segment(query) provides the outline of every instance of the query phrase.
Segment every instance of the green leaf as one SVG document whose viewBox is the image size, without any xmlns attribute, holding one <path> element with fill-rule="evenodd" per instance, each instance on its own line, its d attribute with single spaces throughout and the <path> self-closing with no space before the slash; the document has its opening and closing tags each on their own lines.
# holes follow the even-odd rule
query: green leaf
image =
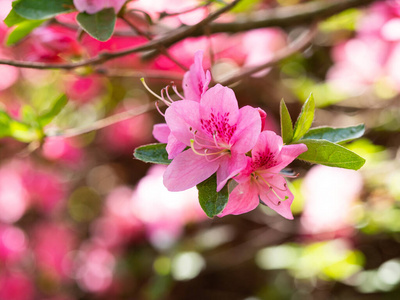
<svg viewBox="0 0 400 300">
<path fill-rule="evenodd" d="M 48 19 L 62 13 L 70 12 L 74 10 L 73 0 L 19 0 L 13 2 L 13 8 L 18 15 L 27 19 L 36 20 L 41 20 Z"/>
<path fill-rule="evenodd" d="M 9 27 L 16 25 L 23 22 L 27 20 L 27 19 L 23 17 L 16 13 L 14 9 L 13 8 L 4 20 L 4 23 Z"/>
<path fill-rule="evenodd" d="M 150 163 L 163 164 L 168 164 L 172 162 L 168 158 L 168 154 L 166 150 L 166 144 L 162 143 L 156 143 L 154 144 L 150 144 L 139 147 L 135 149 L 134 153 L 134 157 L 139 160 Z"/>
<path fill-rule="evenodd" d="M 216 173 L 209 178 L 196 186 L 199 192 L 199 201 L 202 208 L 207 215 L 207 216 L 211 218 L 221 213 L 225 207 L 228 201 L 229 196 L 228 189 L 228 184 L 219 192 L 215 191 L 217 190 Z"/>
<path fill-rule="evenodd" d="M 1 111 L 0 109 L 0 138 L 8 136 L 10 136 L 10 123 L 12 119 L 5 111 Z"/>
<path fill-rule="evenodd" d="M 357 170 L 363 166 L 366 160 L 355 153 L 342 146 L 333 143 L 326 140 L 320 140 L 306 139 L 299 141 L 308 147 L 308 151 L 300 155 L 298 158 L 312 163 L 324 165 L 334 167 Z"/>
<path fill-rule="evenodd" d="M 360 125 L 342 128 L 322 127 L 318 127 L 310 129 L 303 137 L 303 139 L 312 139 L 321 140 L 319 139 L 327 140 L 333 143 L 339 143 L 349 141 L 354 139 L 359 138 L 364 134 L 365 130 L 365 126 L 361 123 Z"/>
<path fill-rule="evenodd" d="M 10 46 L 18 42 L 26 36 L 33 30 L 39 26 L 45 21 L 43 20 L 27 20 L 16 25 L 16 26 L 10 33 L 7 38 L 6 43 L 7 46 Z"/>
<path fill-rule="evenodd" d="M 48 110 L 47 110 L 39 116 L 39 122 L 42 127 L 43 127 L 50 123 L 61 111 L 66 105 L 68 103 L 68 99 L 66 95 L 61 95 L 54 101 Z"/>
<path fill-rule="evenodd" d="M 41 130 L 30 126 L 30 125 L 20 122 L 16 120 L 11 120 L 11 121 L 9 125 L 10 132 L 10 136 L 16 139 L 17 140 L 24 142 L 31 142 L 36 140 L 40 140 L 43 136 Z"/>
<path fill-rule="evenodd" d="M 294 128 L 293 141 L 296 141 L 303 137 L 303 136 L 310 128 L 314 118 L 315 102 L 312 94 L 311 93 L 309 97 L 306 101 L 302 107 L 300 114 L 295 124 Z"/>
<path fill-rule="evenodd" d="M 281 125 L 281 133 L 283 141 L 285 144 L 289 144 L 292 140 L 293 136 L 293 125 L 289 112 L 285 103 L 283 99 L 282 98 L 280 105 L 280 115 L 281 121 L 280 119 Z"/>
<path fill-rule="evenodd" d="M 113 8 L 108 8 L 102 10 L 95 14 L 79 13 L 77 16 L 77 20 L 80 25 L 89 35 L 98 40 L 102 41 L 106 41 L 112 36 L 114 29 L 116 21 L 116 16 L 115 12 Z"/>
</svg>

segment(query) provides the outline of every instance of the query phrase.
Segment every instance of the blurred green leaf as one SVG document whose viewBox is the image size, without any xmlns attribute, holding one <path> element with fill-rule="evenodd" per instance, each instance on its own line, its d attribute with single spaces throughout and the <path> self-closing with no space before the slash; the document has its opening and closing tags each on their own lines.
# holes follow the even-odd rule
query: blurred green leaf
<svg viewBox="0 0 400 300">
<path fill-rule="evenodd" d="M 284 143 L 287 144 L 291 142 L 293 137 L 293 125 L 289 112 L 285 103 L 283 99 L 282 99 L 280 104 L 281 132 L 282 138 Z"/>
<path fill-rule="evenodd" d="M 228 184 L 219 192 L 216 191 L 217 187 L 216 176 L 215 174 L 209 178 L 196 186 L 199 192 L 199 201 L 202 208 L 207 215 L 207 216 L 211 218 L 217 215 L 222 212 L 226 205 L 228 201 L 229 196 L 228 189 Z"/>
<path fill-rule="evenodd" d="M 114 29 L 116 21 L 116 16 L 115 12 L 113 8 L 108 8 L 102 10 L 95 14 L 79 13 L 77 16 L 77 20 L 81 27 L 91 36 L 96 39 L 100 41 L 107 41 L 112 36 Z"/>
<path fill-rule="evenodd" d="M 26 142 L 28 143 L 37 140 L 41 139 L 43 137 L 42 134 L 41 130 L 38 129 L 30 126 L 31 125 L 15 120 L 11 120 L 9 124 L 10 136 L 22 142 Z"/>
<path fill-rule="evenodd" d="M 302 139 L 316 139 L 316 140 L 320 139 L 327 140 L 333 143 L 339 143 L 349 141 L 360 137 L 364 134 L 365 130 L 365 126 L 361 123 L 360 125 L 342 128 L 322 127 L 318 127 L 310 129 L 303 137 Z"/>
<path fill-rule="evenodd" d="M 326 140 L 318 140 L 307 139 L 298 141 L 306 145 L 309 150 L 302 154 L 298 158 L 312 163 L 335 167 L 357 170 L 363 166 L 366 160 L 355 153 L 349 150 L 342 146 L 333 143 Z"/>
<path fill-rule="evenodd" d="M 27 20 L 27 19 L 23 17 L 16 13 L 14 9 L 13 8 L 4 20 L 4 23 L 9 27 L 16 25 L 23 22 Z"/>
<path fill-rule="evenodd" d="M 349 30 L 353 31 L 356 29 L 356 25 L 359 19 L 362 14 L 361 14 L 360 10 L 353 8 L 355 9 L 348 9 L 340 13 L 333 16 L 322 22 L 321 21 L 320 27 L 319 25 L 320 30 L 330 32 L 330 31 L 345 30 Z"/>
<path fill-rule="evenodd" d="M 6 112 L 2 111 L 0 111 L 0 138 L 8 136 L 10 136 L 10 123 L 12 119 Z"/>
<path fill-rule="evenodd" d="M 7 37 L 6 44 L 8 46 L 10 46 L 18 42 L 39 26 L 45 21 L 43 20 L 26 20 L 16 25 L 14 29 L 11 31 Z"/>
<path fill-rule="evenodd" d="M 310 128 L 312 124 L 314 118 L 315 104 L 314 98 L 312 94 L 310 94 L 310 95 L 302 107 L 300 114 L 295 124 L 294 129 L 293 137 L 293 141 L 296 141 L 303 137 L 303 136 Z"/>
<path fill-rule="evenodd" d="M 163 164 L 168 164 L 172 161 L 168 159 L 168 154 L 166 150 L 166 144 L 162 143 L 156 143 L 154 144 L 150 144 L 139 147 L 135 149 L 134 153 L 134 157 L 139 160 L 150 163 Z"/>
<path fill-rule="evenodd" d="M 39 116 L 39 122 L 42 127 L 43 127 L 50 123 L 61 111 L 66 105 L 68 103 L 68 99 L 66 95 L 61 95 L 53 102 L 49 109 Z"/>
<path fill-rule="evenodd" d="M 73 0 L 18 0 L 14 1 L 12 5 L 15 12 L 19 15 L 27 19 L 36 20 L 41 20 L 48 19 L 62 13 L 66 13 L 74 10 Z"/>
</svg>

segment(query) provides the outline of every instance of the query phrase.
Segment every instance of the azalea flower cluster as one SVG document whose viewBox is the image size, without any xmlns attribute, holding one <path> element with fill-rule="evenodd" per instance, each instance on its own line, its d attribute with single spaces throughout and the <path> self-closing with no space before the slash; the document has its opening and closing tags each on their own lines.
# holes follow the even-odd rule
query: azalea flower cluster
<svg viewBox="0 0 400 300">
<path fill-rule="evenodd" d="M 268 206 L 284 217 L 289 219 L 293 218 L 290 208 L 293 199 L 293 195 L 288 188 L 284 176 L 279 172 L 293 161 L 296 157 L 308 149 L 304 144 L 284 145 L 281 137 L 271 131 L 264 130 L 266 114 L 262 109 L 249 106 L 239 107 L 233 90 L 220 84 L 210 87 L 211 75 L 209 71 L 205 71 L 202 66 L 203 53 L 199 50 L 195 55 L 195 61 L 183 78 L 183 96 L 173 87 L 174 91 L 183 100 L 175 101 L 168 95 L 168 88 L 163 89 L 160 99 L 168 106 L 164 114 L 166 123 L 154 125 L 153 136 L 161 143 L 167 143 L 168 158 L 173 160 L 164 173 L 164 185 L 171 191 L 181 191 L 191 188 L 204 181 L 216 173 L 217 187 L 217 192 L 221 191 L 231 178 L 236 182 L 236 186 L 230 193 L 227 205 L 219 216 L 224 216 L 230 214 L 241 214 L 256 208 L 260 202 Z"/>
</svg>

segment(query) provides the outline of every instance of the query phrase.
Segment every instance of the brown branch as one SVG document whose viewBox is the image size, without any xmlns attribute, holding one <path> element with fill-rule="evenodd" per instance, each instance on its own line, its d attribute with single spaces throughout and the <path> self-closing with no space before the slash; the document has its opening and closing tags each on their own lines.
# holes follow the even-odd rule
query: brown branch
<svg viewBox="0 0 400 300">
<path fill-rule="evenodd" d="M 236 82 L 244 78 L 268 68 L 293 55 L 298 52 L 303 50 L 308 47 L 317 33 L 318 29 L 317 23 L 315 23 L 304 33 L 298 37 L 295 41 L 290 44 L 285 48 L 277 52 L 271 60 L 266 63 L 252 68 L 242 69 L 240 73 L 220 82 L 220 84 L 227 86 Z"/>
<path fill-rule="evenodd" d="M 198 23 L 192 26 L 182 26 L 173 31 L 168 35 L 164 37 L 150 41 L 147 44 L 123 50 L 110 53 L 111 52 L 104 52 L 95 57 L 75 63 L 67 63 L 51 64 L 36 62 L 32 62 L 8 60 L 0 60 L 0 65 L 4 64 L 23 68 L 44 69 L 62 69 L 69 70 L 90 65 L 98 65 L 110 60 L 131 54 L 156 49 L 161 46 L 167 47 L 192 35 L 196 32 L 201 31 L 201 28 L 214 20 L 224 13 L 233 8 L 241 0 L 234 0 L 228 5 L 216 11 Z"/>
<path fill-rule="evenodd" d="M 47 137 L 55 136 L 61 136 L 67 138 L 76 136 L 84 134 L 104 128 L 139 115 L 156 109 L 155 102 L 151 102 L 153 103 L 146 104 L 124 112 L 118 113 L 109 117 L 99 120 L 86 127 L 82 128 L 77 128 L 69 129 L 62 131 L 56 132 L 52 129 L 45 133 Z"/>
<path fill-rule="evenodd" d="M 151 56 L 158 52 L 158 46 L 168 47 L 188 37 L 196 37 L 204 34 L 205 25 L 208 25 L 209 34 L 227 32 L 233 33 L 265 27 L 278 26 L 283 27 L 309 23 L 319 19 L 324 19 L 347 9 L 367 5 L 374 2 L 383 0 L 341 0 L 321 2 L 311 2 L 291 7 L 278 8 L 273 10 L 266 11 L 262 16 L 252 16 L 248 19 L 229 23 L 210 23 L 215 19 L 235 6 L 241 0 L 235 0 L 228 5 L 212 14 L 200 22 L 192 26 L 182 26 L 172 31 L 166 36 L 151 41 L 143 45 L 114 52 L 104 52 L 95 57 L 78 62 L 72 63 L 51 64 L 45 63 L 8 60 L 0 60 L 0 64 L 10 65 L 23 68 L 44 69 L 62 69 L 69 70 L 90 65 L 98 65 L 113 59 L 135 53 L 147 51 L 152 51 L 146 56 Z"/>
</svg>

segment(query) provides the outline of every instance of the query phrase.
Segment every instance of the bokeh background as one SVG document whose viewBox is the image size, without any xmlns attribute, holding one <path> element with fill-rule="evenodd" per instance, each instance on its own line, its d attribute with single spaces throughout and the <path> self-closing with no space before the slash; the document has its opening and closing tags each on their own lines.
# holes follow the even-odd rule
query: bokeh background
<svg viewBox="0 0 400 300">
<path fill-rule="evenodd" d="M 162 183 L 163 166 L 146 164 L 133 158 L 133 150 L 140 145 L 153 142 L 152 126 L 164 120 L 155 109 L 104 128 L 83 134 L 76 133 L 107 117 L 141 108 L 155 100 L 144 88 L 139 79 L 142 75 L 156 93 L 173 80 L 180 92 L 184 71 L 163 54 L 154 58 L 131 55 L 96 66 L 69 71 L 20 69 L 5 65 L 0 66 L 0 108 L 16 118 L 22 117 L 28 106 L 38 112 L 47 109 L 58 95 L 65 93 L 69 99 L 67 106 L 46 129 L 50 135 L 41 145 L 23 143 L 10 138 L 0 138 L 0 300 L 141 299 L 229 299 L 233 300 L 286 299 L 400 299 L 400 293 L 400 96 L 400 1 L 375 1 L 367 7 L 348 9 L 320 23 L 318 33 L 309 47 L 301 53 L 285 59 L 272 68 L 243 79 L 233 86 L 240 106 L 249 105 L 263 108 L 268 114 L 268 128 L 279 133 L 279 101 L 284 98 L 293 117 L 297 116 L 303 103 L 310 93 L 314 93 L 317 108 L 314 126 L 324 125 L 338 127 L 364 123 L 367 129 L 364 137 L 345 146 L 366 158 L 367 162 L 360 172 L 312 165 L 297 161 L 290 167 L 301 175 L 289 183 L 295 197 L 292 209 L 296 219 L 288 221 L 264 206 L 244 215 L 208 219 L 199 206 L 196 189 L 175 193 L 167 192 Z M 214 80 L 221 81 L 243 68 L 265 63 L 307 29 L 306 25 L 281 28 L 265 28 L 234 34 L 221 34 L 186 39 L 170 47 L 169 54 L 188 68 L 197 49 L 204 50 L 204 67 L 212 71 Z M 104 50 L 112 51 L 145 43 L 147 38 L 126 34 L 131 29 L 121 21 L 117 23 L 115 37 L 103 43 L 77 31 L 73 13 L 38 28 L 15 46 L 0 48 L 0 58 L 49 63 L 73 61 L 95 55 Z M 129 7 L 146 11 L 157 23 L 151 26 L 133 14 L 133 21 L 158 35 L 183 23 L 190 25 L 205 17 L 218 3 L 201 7 L 189 13 L 160 18 L 163 12 L 181 12 L 199 5 L 200 1 L 141 1 L 130 2 Z M 230 21 L 281 6 L 292 6 L 323 1 L 278 0 L 244 0 L 231 12 L 221 17 L 220 21 Z M 11 8 L 11 0 L 1 0 L 0 16 L 3 20 Z M 0 40 L 5 41 L 10 29 L 0 23 Z"/>
</svg>

